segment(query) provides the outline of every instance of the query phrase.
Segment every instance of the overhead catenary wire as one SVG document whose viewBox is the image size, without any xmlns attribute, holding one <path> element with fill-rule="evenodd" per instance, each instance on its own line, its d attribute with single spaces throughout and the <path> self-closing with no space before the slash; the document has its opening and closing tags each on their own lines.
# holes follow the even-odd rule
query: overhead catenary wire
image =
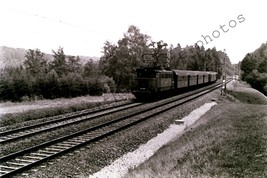
<svg viewBox="0 0 267 178">
<path fill-rule="evenodd" d="M 97 30 L 95 30 L 85 27 L 75 24 L 71 23 L 61 20 L 54 18 L 49 17 L 42 15 L 36 14 L 38 13 L 33 13 L 25 11 L 18 9 L 7 7 L 6 8 L 6 9 L 10 9 L 9 10 L 24 14 L 45 20 L 51 21 L 61 24 L 74 27 L 85 31 L 89 31 L 91 32 L 100 34 L 105 35 L 111 35 L 110 33 Z"/>
<path fill-rule="evenodd" d="M 106 41 L 112 36 L 110 33 L 97 30 L 95 30 L 85 27 L 75 24 L 64 21 L 60 19 L 53 18 L 43 15 L 37 14 L 39 13 L 34 13 L 10 7 L 6 7 L 0 6 L 0 8 L 22 14 L 26 14 L 26 15 L 34 17 L 39 19 L 48 21 L 59 24 L 60 25 L 68 26 L 74 28 L 84 31 L 85 33 L 90 32 L 91 37 L 93 35 L 97 35 L 101 37 L 99 38 L 104 38 L 108 39 Z M 65 35 L 53 33 L 45 31 L 35 31 L 32 29 L 30 29 L 22 27 L 12 27 L 13 29 L 18 30 L 26 31 L 26 32 L 38 34 L 43 34 L 56 37 L 60 39 L 65 38 L 63 39 L 68 39 L 76 41 L 79 41 L 83 43 L 90 43 L 94 42 L 89 40 L 91 39 L 88 39 L 88 36 L 85 35 L 83 39 L 79 38 L 76 38 L 76 36 L 70 35 Z"/>
<path fill-rule="evenodd" d="M 55 43 L 57 47 L 58 46 L 69 46 L 69 49 L 77 50 L 78 46 L 70 47 L 70 43 L 81 43 L 86 44 L 87 47 L 83 46 L 78 47 L 85 49 L 85 48 L 92 49 L 97 45 L 98 46 L 102 44 L 106 41 L 112 41 L 112 37 L 113 35 L 108 32 L 105 32 L 101 30 L 96 30 L 77 24 L 68 22 L 65 20 L 63 20 L 56 15 L 55 17 L 50 17 L 48 13 L 48 15 L 43 15 L 42 12 L 30 12 L 30 10 L 24 10 L 19 8 L 15 8 L 6 6 L 0 6 L 0 11 L 2 11 L 2 19 L 9 23 L 3 23 L 6 24 L 2 26 L 3 31 L 10 33 L 20 34 L 16 32 L 24 32 L 23 36 L 27 36 L 33 41 L 33 45 L 28 45 L 27 48 L 32 48 L 34 45 L 38 48 L 42 48 L 43 44 L 39 45 L 38 46 L 36 42 L 40 35 L 46 37 L 42 39 L 47 41 L 46 44 L 50 40 L 55 39 L 56 41 L 49 43 L 50 47 L 55 48 Z M 22 20 L 22 17 L 32 22 L 33 26 L 29 26 L 22 24 L 25 22 Z M 100 46 L 97 50 L 96 48 L 95 51 L 101 51 L 102 49 Z M 10 43 L 7 39 L 3 44 Z M 53 28 L 46 28 L 46 24 L 49 24 L 47 25 Z M 10 42 L 16 40 L 16 38 L 12 38 Z M 45 49 L 47 52 L 49 47 L 45 47 Z M 50 23 L 54 23 L 52 27 Z M 85 56 L 84 52 L 78 52 L 84 54 Z M 62 30 L 63 34 L 59 31 Z M 18 45 L 21 46 L 26 46 L 24 45 Z"/>
</svg>

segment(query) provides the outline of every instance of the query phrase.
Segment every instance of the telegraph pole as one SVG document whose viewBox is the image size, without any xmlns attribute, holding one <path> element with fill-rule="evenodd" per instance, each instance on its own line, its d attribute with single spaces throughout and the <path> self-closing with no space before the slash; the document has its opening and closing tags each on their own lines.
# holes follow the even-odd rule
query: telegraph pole
<svg viewBox="0 0 267 178">
<path fill-rule="evenodd" d="M 226 66 L 225 62 L 226 58 L 225 60 L 226 56 L 225 50 L 226 52 L 225 48 L 224 50 L 223 65 L 223 78 L 222 83 L 221 94 L 222 96 L 226 95 Z"/>
<path fill-rule="evenodd" d="M 224 57 L 224 61 L 223 74 L 223 80 L 226 80 L 226 75 L 225 62 L 225 55 Z M 225 48 L 224 50 L 224 55 L 225 53 Z"/>
</svg>

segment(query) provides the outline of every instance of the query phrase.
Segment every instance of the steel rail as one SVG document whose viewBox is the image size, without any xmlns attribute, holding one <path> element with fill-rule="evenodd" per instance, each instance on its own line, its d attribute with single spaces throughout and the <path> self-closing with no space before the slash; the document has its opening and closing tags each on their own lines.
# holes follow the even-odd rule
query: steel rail
<svg viewBox="0 0 267 178">
<path fill-rule="evenodd" d="M 189 95 L 185 96 L 178 101 L 172 101 L 168 103 L 170 104 L 174 103 L 174 104 L 163 109 L 164 104 L 166 107 L 166 103 L 161 104 L 148 109 L 136 112 L 111 121 L 106 122 L 79 132 L 74 133 L 70 135 L 59 138 L 21 151 L 5 156 L 0 158 L 0 162 L 5 164 L 1 166 L 6 170 L 8 167 L 10 171 L 3 172 L 2 177 L 6 177 L 10 176 L 27 169 L 47 160 L 55 157 L 56 156 L 60 155 L 87 144 L 94 142 L 101 139 L 137 124 L 157 115 L 165 112 L 204 95 L 222 86 L 219 84 L 214 87 L 207 90 L 206 91 L 202 91 L 194 95 Z M 22 160 L 28 155 L 32 152 L 36 151 L 41 149 L 46 149 L 52 153 L 51 150 L 55 150 L 53 154 L 46 154 L 34 153 L 40 156 L 37 156 L 35 161 L 31 163 L 24 163 L 23 166 L 18 167 L 19 164 L 20 163 L 13 162 L 17 167 L 9 167 L 5 165 L 10 165 L 9 163 L 16 158 Z M 111 124 L 115 124 L 121 122 L 125 122 L 125 119 L 133 118 L 135 116 L 141 115 L 146 112 L 150 112 L 154 109 L 158 109 L 160 110 L 155 112 L 143 117 L 143 116 L 136 120 L 128 121 L 123 125 L 110 127 Z M 101 131 L 99 135 L 91 137 L 90 135 L 83 135 L 97 130 Z M 103 133 L 100 129 L 105 128 L 114 128 L 107 132 Z M 79 137 L 88 139 L 84 140 L 79 139 Z M 34 159 L 36 157 L 30 156 L 27 157 Z M 57 148 L 65 148 L 66 148 L 62 150 Z M 45 151 L 40 151 L 42 153 Z M 22 157 L 23 159 L 19 158 Z"/>
<path fill-rule="evenodd" d="M 129 103 L 125 105 L 120 105 L 118 106 L 105 108 L 97 111 L 92 111 L 78 114 L 61 118 L 54 120 L 36 124 L 11 130 L 3 132 L 0 133 L 0 144 L 2 144 L 20 139 L 27 137 L 44 132 L 45 132 L 57 129 L 74 124 L 76 124 L 93 119 L 117 112 L 127 109 L 135 107 L 141 105 L 141 103 Z M 87 116 L 86 118 L 78 120 L 70 121 L 67 120 L 75 119 L 83 116 Z M 27 132 L 31 129 L 37 129 L 30 132 Z M 44 126 L 48 126 L 51 125 L 53 126 L 47 127 Z M 58 125 L 58 124 L 62 122 L 62 124 Z M 39 127 L 44 127 L 44 128 L 43 129 Z M 69 123 L 65 123 L 63 122 L 68 122 Z M 12 136 L 13 133 L 15 136 Z M 53 124 L 57 124 L 56 125 L 52 125 Z M 17 134 L 19 134 L 19 135 L 15 135 Z M 110 110 L 112 111 L 107 111 Z M 103 112 L 105 113 L 100 113 Z M 89 115 L 92 114 L 91 116 Z"/>
</svg>

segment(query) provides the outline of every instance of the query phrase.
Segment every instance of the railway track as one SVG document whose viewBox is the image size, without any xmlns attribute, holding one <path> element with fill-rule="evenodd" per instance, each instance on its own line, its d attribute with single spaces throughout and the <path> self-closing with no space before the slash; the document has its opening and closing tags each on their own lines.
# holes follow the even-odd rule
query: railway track
<svg viewBox="0 0 267 178">
<path fill-rule="evenodd" d="M 174 100 L 163 102 L 161 104 L 144 109 L 121 117 L 112 119 L 103 123 L 99 123 L 99 124 L 84 130 L 59 138 L 53 140 L 33 147 L 22 150 L 18 152 L 7 155 L 0 158 L 1 165 L 0 166 L 1 170 L 0 171 L 1 177 L 9 177 L 39 164 L 46 161 L 74 150 L 87 144 L 89 144 L 97 141 L 125 129 L 142 122 L 154 116 L 158 115 L 181 105 L 187 102 L 191 101 L 212 91 L 220 87 L 222 85 L 219 84 L 203 91 L 199 91 L 197 94 L 191 95 L 189 94 Z"/>
<path fill-rule="evenodd" d="M 128 104 L 119 105 L 114 107 L 109 107 L 95 111 L 92 111 L 75 114 L 70 116 L 48 121 L 41 123 L 35 124 L 28 126 L 22 127 L 15 129 L 0 132 L 0 144 L 2 144 L 13 141 L 17 140 L 31 136 L 44 132 L 46 132 L 64 127 L 74 124 L 76 124 L 100 117 L 110 114 L 141 105 L 141 103 L 126 103 Z"/>
</svg>

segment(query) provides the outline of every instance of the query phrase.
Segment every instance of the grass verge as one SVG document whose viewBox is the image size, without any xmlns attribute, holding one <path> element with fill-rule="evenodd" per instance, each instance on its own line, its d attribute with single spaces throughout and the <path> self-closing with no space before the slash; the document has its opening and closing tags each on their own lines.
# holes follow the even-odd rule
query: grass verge
<svg viewBox="0 0 267 178">
<path fill-rule="evenodd" d="M 2 126 L 6 126 L 15 124 L 31 120 L 39 119 L 45 117 L 50 117 L 58 115 L 63 114 L 69 113 L 82 110 L 91 108 L 99 106 L 105 103 L 99 103 L 101 102 L 97 103 L 83 103 L 72 105 L 68 105 L 60 106 L 52 108 L 45 108 L 33 110 L 29 110 L 22 113 L 11 113 L 3 115 L 0 118 L 0 125 Z"/>
<path fill-rule="evenodd" d="M 184 134 L 171 143 L 162 148 L 153 156 L 149 160 L 130 172 L 126 177 L 166 177 L 170 178 L 175 177 L 259 177 L 267 177 L 267 156 L 266 152 L 267 148 L 267 105 L 259 104 L 246 104 L 251 102 L 256 103 L 258 94 L 255 95 L 249 92 L 244 97 L 241 93 L 237 94 L 239 101 L 244 101 L 239 98 L 246 98 L 245 103 L 224 101 L 220 103 L 211 110 L 191 127 L 186 129 Z M 235 93 L 239 93 L 236 89 Z"/>
<path fill-rule="evenodd" d="M 38 101 L 33 102 L 17 103 L 0 103 L 0 107 L 3 107 L 3 111 L 11 108 L 11 113 L 0 113 L 0 127 L 10 126 L 28 121 L 34 120 L 42 118 L 55 116 L 74 112 L 92 108 L 116 102 L 115 101 L 115 96 L 109 95 L 111 94 L 107 94 L 102 96 L 96 97 L 87 96 L 74 98 L 70 99 L 61 99 Z M 125 93 L 122 97 L 120 94 L 116 94 L 116 101 L 126 101 L 132 98 L 132 95 L 127 94 L 127 97 Z"/>
</svg>

